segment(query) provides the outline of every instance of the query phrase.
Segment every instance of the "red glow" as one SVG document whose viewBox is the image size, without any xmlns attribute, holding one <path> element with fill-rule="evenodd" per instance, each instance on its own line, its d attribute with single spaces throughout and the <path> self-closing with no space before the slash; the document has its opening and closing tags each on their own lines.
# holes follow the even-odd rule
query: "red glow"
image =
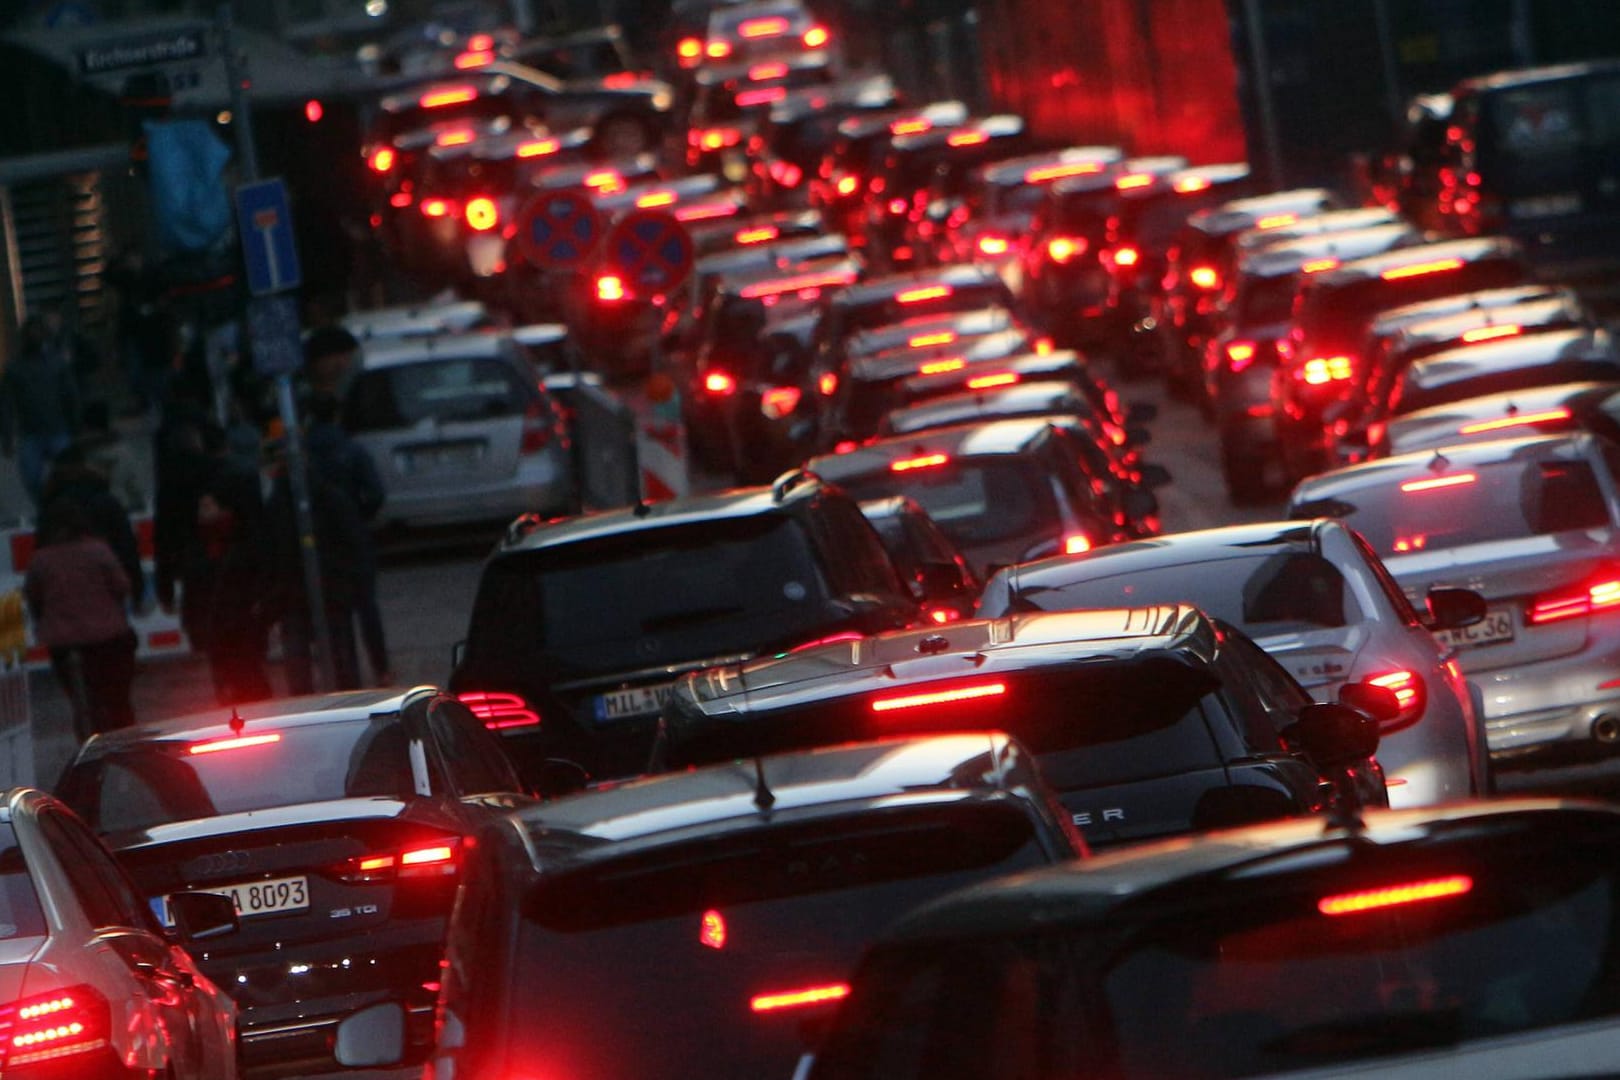
<svg viewBox="0 0 1620 1080">
<path fill-rule="evenodd" d="M 1206 190 L 1212 186 L 1212 181 L 1204 177 L 1185 177 L 1174 182 L 1173 187 L 1174 191 L 1181 194 L 1188 194 Z"/>
<path fill-rule="evenodd" d="M 1037 184 L 1080 175 L 1095 174 L 1101 172 L 1103 167 L 1100 162 L 1079 162 L 1035 168 L 1025 171 L 1024 178 L 1026 183 Z"/>
<path fill-rule="evenodd" d="M 965 387 L 970 390 L 980 390 L 1001 387 L 1015 384 L 1019 382 L 1022 377 L 1016 372 L 1001 372 L 974 377 L 968 380 Z"/>
<path fill-rule="evenodd" d="M 1293 213 L 1284 213 L 1261 217 L 1256 223 L 1257 228 L 1267 230 L 1294 224 L 1298 222 L 1298 215 Z"/>
<path fill-rule="evenodd" d="M 89 986 L 79 986 L 21 999 L 0 1009 L 0 1062 L 12 1069 L 28 1071 L 22 1067 L 35 1063 L 57 1062 L 69 1056 L 102 1049 L 107 1046 L 108 1012 L 105 1000 Z M 84 1067 L 45 1064 L 49 1071 L 63 1070 L 64 1074 L 85 1075 Z"/>
<path fill-rule="evenodd" d="M 317 123 L 324 117 L 324 108 L 321 102 L 316 99 L 311 99 L 306 102 L 304 110 L 306 118 L 310 123 Z"/>
<path fill-rule="evenodd" d="M 502 730 L 539 726 L 541 722 L 539 714 L 529 708 L 520 695 L 510 693 L 473 691 L 458 694 L 457 699 L 464 705 L 490 730 Z"/>
<path fill-rule="evenodd" d="M 1213 267 L 1199 266 L 1191 270 L 1189 278 L 1192 283 L 1200 289 L 1211 290 L 1219 286 L 1220 280 L 1219 274 Z"/>
<path fill-rule="evenodd" d="M 602 82 L 605 89 L 628 89 L 640 82 L 642 77 L 634 72 L 617 72 L 604 77 Z"/>
<path fill-rule="evenodd" d="M 382 147 L 373 152 L 369 160 L 369 164 L 372 170 L 379 173 L 385 173 L 391 170 L 397 159 L 396 151 L 389 147 Z"/>
<path fill-rule="evenodd" d="M 622 279 L 616 275 L 605 275 L 598 277 L 596 283 L 596 293 L 599 301 L 610 302 L 623 301 L 626 297 L 626 291 Z"/>
<path fill-rule="evenodd" d="M 930 608 L 927 613 L 930 620 L 935 623 L 941 625 L 960 620 L 961 616 L 959 612 L 953 608 Z"/>
<path fill-rule="evenodd" d="M 735 128 L 717 128 L 704 131 L 691 131 L 690 138 L 694 144 L 704 150 L 713 151 L 729 146 L 737 145 L 741 139 L 741 132 Z"/>
<path fill-rule="evenodd" d="M 1034 344 L 1036 355 L 1045 356 L 1049 355 L 1053 352 L 1054 344 L 1050 337 L 1040 337 Z"/>
<path fill-rule="evenodd" d="M 756 65 L 748 69 L 748 79 L 755 81 L 761 81 L 783 77 L 787 74 L 788 68 L 786 62 L 773 62 Z"/>
<path fill-rule="evenodd" d="M 466 43 L 466 49 L 470 51 L 487 51 L 494 48 L 494 40 L 492 36 L 486 33 L 480 33 L 469 36 Z"/>
<path fill-rule="evenodd" d="M 823 372 L 818 378 L 817 383 L 818 392 L 823 396 L 831 396 L 836 392 L 838 384 L 838 377 L 836 372 Z"/>
<path fill-rule="evenodd" d="M 1253 341 L 1240 340 L 1228 343 L 1225 348 L 1229 370 L 1235 373 L 1239 373 L 1246 369 L 1253 361 L 1256 355 L 1257 347 Z"/>
<path fill-rule="evenodd" d="M 858 179 L 853 176 L 844 176 L 839 178 L 835 186 L 837 193 L 842 196 L 848 196 L 854 193 L 857 189 L 859 185 Z"/>
<path fill-rule="evenodd" d="M 1405 482 L 1400 485 L 1400 491 L 1407 493 L 1412 493 L 1470 485 L 1477 481 L 1477 475 L 1471 472 L 1466 472 L 1443 477 Z"/>
<path fill-rule="evenodd" d="M 728 935 L 727 925 L 721 913 L 716 910 L 711 909 L 704 912 L 701 918 L 699 942 L 702 946 L 717 950 L 724 948 Z"/>
<path fill-rule="evenodd" d="M 1134 248 L 1129 246 L 1123 246 L 1114 251 L 1112 258 L 1114 265 L 1122 267 L 1131 267 L 1138 263 L 1141 254 Z"/>
<path fill-rule="evenodd" d="M 908 339 L 908 346 L 912 348 L 921 348 L 954 343 L 957 339 L 957 335 L 951 331 L 940 332 L 913 336 Z"/>
<path fill-rule="evenodd" d="M 1480 342 L 1518 336 L 1524 332 L 1522 326 L 1514 324 L 1507 324 L 1498 326 L 1476 328 L 1465 332 L 1462 336 L 1463 341 L 1470 344 Z"/>
<path fill-rule="evenodd" d="M 419 100 L 419 105 L 423 108 L 436 108 L 471 102 L 477 99 L 478 93 L 475 87 L 468 85 L 461 85 L 423 95 Z"/>
<path fill-rule="evenodd" d="M 445 147 L 464 145 L 471 143 L 474 138 L 474 132 L 470 129 L 463 128 L 442 132 L 435 137 L 435 145 Z"/>
<path fill-rule="evenodd" d="M 844 983 L 837 983 L 791 991 L 756 995 L 750 999 L 750 1009 L 756 1013 L 828 1003 L 841 1000 L 849 995 L 850 987 Z"/>
<path fill-rule="evenodd" d="M 677 43 L 677 55 L 684 60 L 695 60 L 703 53 L 703 44 L 699 39 L 692 37 L 687 37 Z"/>
<path fill-rule="evenodd" d="M 1380 276 L 1383 280 L 1389 281 L 1400 280 L 1460 269 L 1464 264 L 1460 258 L 1448 258 L 1418 263 L 1407 266 L 1394 268 L 1382 272 Z"/>
<path fill-rule="evenodd" d="M 710 220 L 737 215 L 741 207 L 735 202 L 701 204 L 679 208 L 675 212 L 675 217 L 682 222 Z"/>
<path fill-rule="evenodd" d="M 1468 424 L 1459 428 L 1459 434 L 1471 435 L 1529 425 L 1566 420 L 1572 416 L 1568 408 L 1560 407 L 1539 412 L 1522 414 Z"/>
<path fill-rule="evenodd" d="M 761 396 L 761 411 L 767 418 L 780 419 L 789 415 L 796 410 L 803 395 L 799 388 L 790 386 L 768 388 Z"/>
<path fill-rule="evenodd" d="M 1415 534 L 1409 537 L 1399 537 L 1394 541 L 1393 550 L 1398 553 L 1407 553 L 1412 551 L 1421 550 L 1426 546 L 1427 537 L 1423 534 Z"/>
<path fill-rule="evenodd" d="M 439 865 L 453 861 L 455 856 L 455 848 L 447 843 L 405 851 L 400 855 L 399 862 L 401 867 Z"/>
<path fill-rule="evenodd" d="M 247 736 L 242 736 L 213 740 L 191 744 L 188 748 L 188 754 L 198 755 L 279 743 L 282 738 L 281 733 L 266 733 Z"/>
<path fill-rule="evenodd" d="M 1421 679 L 1412 671 L 1400 670 L 1388 674 L 1366 678 L 1364 682 L 1391 690 L 1396 696 L 1398 704 L 1403 712 L 1411 709 L 1418 701 L 1422 687 Z"/>
<path fill-rule="evenodd" d="M 623 179 L 616 171 L 609 169 L 588 173 L 583 180 L 584 186 L 603 191 L 614 189 L 622 189 Z"/>
<path fill-rule="evenodd" d="M 947 144 L 952 147 L 962 147 L 978 145 L 988 142 L 990 137 L 988 133 L 981 131 L 967 131 L 954 133 L 948 136 L 946 140 Z"/>
<path fill-rule="evenodd" d="M 708 42 L 708 44 L 705 50 L 707 56 L 712 59 L 721 59 L 731 55 L 732 48 L 729 42 L 722 41 Z"/>
<path fill-rule="evenodd" d="M 441 218 L 451 216 L 453 209 L 453 204 L 447 200 L 440 198 L 430 198 L 422 201 L 419 205 L 420 211 L 424 216 L 432 218 Z"/>
<path fill-rule="evenodd" d="M 739 33 L 743 38 L 752 39 L 766 37 L 779 36 L 789 29 L 788 19 L 777 17 L 745 20 L 739 27 Z"/>
<path fill-rule="evenodd" d="M 888 207 L 889 212 L 896 215 L 905 213 L 908 207 L 906 200 L 902 198 L 897 197 L 890 200 Z"/>
<path fill-rule="evenodd" d="M 1155 179 L 1155 175 L 1148 173 L 1133 173 L 1120 177 L 1116 182 L 1116 189 L 1121 190 L 1131 190 L 1151 185 Z"/>
<path fill-rule="evenodd" d="M 1093 546 L 1092 541 L 1085 534 L 1075 534 L 1065 538 L 1063 547 L 1064 553 L 1070 555 L 1080 554 L 1090 551 Z"/>
<path fill-rule="evenodd" d="M 918 367 L 918 373 L 922 375 L 935 375 L 960 370 L 966 366 L 965 359 L 958 357 L 924 363 Z"/>
<path fill-rule="evenodd" d="M 469 227 L 475 231 L 485 232 L 495 228 L 499 221 L 499 212 L 496 203 L 489 197 L 480 196 L 469 200 L 465 207 L 464 216 Z"/>
<path fill-rule="evenodd" d="M 815 49 L 825 46 L 830 41 L 830 33 L 826 27 L 816 26 L 806 31 L 801 38 L 806 48 Z"/>
<path fill-rule="evenodd" d="M 915 457 L 897 460 L 890 464 L 890 470 L 897 473 L 937 467 L 947 464 L 950 457 L 943 452 Z"/>
<path fill-rule="evenodd" d="M 719 371 L 711 371 L 704 376 L 703 386 L 705 391 L 711 394 L 723 396 L 731 394 L 736 390 L 737 386 L 735 378 L 727 373 Z"/>
<path fill-rule="evenodd" d="M 1065 264 L 1075 257 L 1082 254 L 1087 250 L 1088 242 L 1085 238 L 1056 237 L 1048 242 L 1047 250 L 1050 257 L 1059 264 Z"/>
<path fill-rule="evenodd" d="M 895 296 L 896 301 L 902 304 L 910 304 L 948 297 L 954 292 L 950 285 L 937 285 L 902 291 Z"/>
<path fill-rule="evenodd" d="M 1407 904 L 1463 895 L 1473 889 L 1473 879 L 1465 874 L 1444 877 L 1325 897 L 1318 901 L 1318 909 L 1322 914 L 1333 916 L 1353 914 Z"/>
<path fill-rule="evenodd" d="M 747 245 L 771 241 L 780 237 L 780 230 L 774 226 L 766 226 L 762 227 L 740 230 L 735 235 L 734 239 L 738 244 Z"/>
<path fill-rule="evenodd" d="M 736 94 L 735 102 L 737 106 L 744 108 L 781 101 L 786 95 L 786 89 L 780 86 L 746 91 Z"/>
<path fill-rule="evenodd" d="M 391 206 L 395 208 L 405 208 L 411 206 L 414 197 L 407 191 L 399 191 L 391 195 L 389 201 Z"/>
<path fill-rule="evenodd" d="M 1327 257 L 1308 261 L 1302 264 L 1301 271 L 1306 274 L 1320 273 L 1335 269 L 1340 265 L 1340 260 L 1332 257 Z"/>
<path fill-rule="evenodd" d="M 1329 357 L 1315 357 L 1305 362 L 1298 371 L 1298 377 L 1310 385 L 1317 386 L 1339 381 L 1347 381 L 1353 377 L 1353 364 L 1349 356 L 1342 355 Z"/>
<path fill-rule="evenodd" d="M 456 56 L 453 62 L 456 68 L 462 70 L 474 69 L 488 65 L 494 61 L 495 55 L 493 51 L 484 50 L 464 52 Z"/>
<path fill-rule="evenodd" d="M 1538 598 L 1527 613 L 1527 621 L 1532 624 L 1540 624 L 1612 610 L 1620 608 L 1620 579 L 1604 579 L 1570 592 L 1554 593 Z"/>
<path fill-rule="evenodd" d="M 803 274 L 745 286 L 739 294 L 743 299 L 754 299 L 824 287 L 849 285 L 854 279 L 856 273 L 850 269 L 817 273 Z"/>
<path fill-rule="evenodd" d="M 924 118 L 914 118 L 910 119 L 897 120 L 891 123 L 890 130 L 892 135 L 907 135 L 923 133 L 932 129 L 932 122 Z"/>
<path fill-rule="evenodd" d="M 523 159 L 550 155 L 556 153 L 560 148 L 560 143 L 555 139 L 543 139 L 521 143 L 516 149 L 515 153 L 518 158 Z"/>
<path fill-rule="evenodd" d="M 1009 249 L 1010 245 L 1007 239 L 1001 236 L 987 235 L 979 238 L 977 246 L 980 253 L 990 256 L 997 256 L 1005 254 Z"/>
<path fill-rule="evenodd" d="M 676 200 L 676 193 L 666 190 L 652 192 L 639 197 L 635 201 L 636 207 L 644 209 L 664 207 L 674 204 Z"/>
<path fill-rule="evenodd" d="M 872 711 L 880 713 L 1003 696 L 1006 692 L 1006 684 L 1002 682 L 965 684 L 945 690 L 874 699 L 871 705 Z"/>
</svg>

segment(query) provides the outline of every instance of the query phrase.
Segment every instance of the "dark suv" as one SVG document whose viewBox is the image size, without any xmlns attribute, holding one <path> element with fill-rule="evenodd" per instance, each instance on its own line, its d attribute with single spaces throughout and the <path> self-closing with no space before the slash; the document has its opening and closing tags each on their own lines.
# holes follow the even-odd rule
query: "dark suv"
<svg viewBox="0 0 1620 1080">
<path fill-rule="evenodd" d="M 523 771 L 533 778 L 549 758 L 574 762 L 596 779 L 645 772 L 658 712 L 675 679 L 687 670 L 783 651 L 834 635 L 869 633 L 906 626 L 919 618 L 918 606 L 853 498 L 807 474 L 790 472 L 771 486 L 677 499 L 564 519 L 520 518 L 484 566 L 465 643 L 450 680 L 451 689 L 491 728 L 500 732 Z"/>
</svg>

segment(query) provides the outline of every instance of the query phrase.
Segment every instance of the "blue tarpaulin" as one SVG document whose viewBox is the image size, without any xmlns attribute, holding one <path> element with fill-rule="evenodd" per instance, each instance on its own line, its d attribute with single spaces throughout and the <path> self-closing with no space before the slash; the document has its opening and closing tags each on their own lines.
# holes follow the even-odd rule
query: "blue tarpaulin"
<svg viewBox="0 0 1620 1080">
<path fill-rule="evenodd" d="M 160 245 L 167 253 L 194 253 L 208 250 L 223 242 L 233 223 L 233 207 L 221 174 L 232 153 L 204 120 L 148 121 L 143 124 L 147 143 L 150 192 Z"/>
</svg>

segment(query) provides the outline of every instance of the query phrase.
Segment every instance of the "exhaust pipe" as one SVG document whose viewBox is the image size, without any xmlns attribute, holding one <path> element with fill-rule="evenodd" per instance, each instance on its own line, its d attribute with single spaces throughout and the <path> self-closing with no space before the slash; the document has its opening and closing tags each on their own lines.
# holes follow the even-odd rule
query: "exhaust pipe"
<svg viewBox="0 0 1620 1080">
<path fill-rule="evenodd" d="M 1592 736 L 1597 742 L 1608 745 L 1620 743 L 1620 718 L 1610 714 L 1602 714 L 1593 721 L 1592 728 Z"/>
</svg>

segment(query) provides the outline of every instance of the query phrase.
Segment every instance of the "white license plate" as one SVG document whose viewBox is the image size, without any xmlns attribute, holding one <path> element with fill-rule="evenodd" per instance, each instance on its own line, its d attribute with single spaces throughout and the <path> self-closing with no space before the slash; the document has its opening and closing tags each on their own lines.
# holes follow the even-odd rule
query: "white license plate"
<svg viewBox="0 0 1620 1080">
<path fill-rule="evenodd" d="M 1473 625 L 1457 629 L 1436 631 L 1435 637 L 1442 645 L 1452 648 L 1463 648 L 1503 642 L 1511 642 L 1514 638 L 1514 623 L 1511 611 L 1506 608 L 1491 608 L 1483 620 Z"/>
<path fill-rule="evenodd" d="M 276 915 L 307 910 L 310 906 L 307 877 L 298 876 L 197 890 L 231 897 L 239 918 Z M 174 925 L 166 897 L 153 898 L 153 907 L 164 925 Z"/>
<path fill-rule="evenodd" d="M 1571 192 L 1518 200 L 1511 202 L 1509 208 L 1510 217 L 1521 220 L 1566 215 L 1580 212 L 1582 208 L 1582 200 L 1580 194 Z"/>
<path fill-rule="evenodd" d="M 674 690 L 675 682 L 636 687 L 599 695 L 594 701 L 595 720 L 602 723 L 657 713 Z"/>
<path fill-rule="evenodd" d="M 411 468 L 417 471 L 447 469 L 462 469 L 474 467 L 482 460 L 482 445 L 475 443 L 466 443 L 412 451 L 409 459 Z"/>
</svg>

